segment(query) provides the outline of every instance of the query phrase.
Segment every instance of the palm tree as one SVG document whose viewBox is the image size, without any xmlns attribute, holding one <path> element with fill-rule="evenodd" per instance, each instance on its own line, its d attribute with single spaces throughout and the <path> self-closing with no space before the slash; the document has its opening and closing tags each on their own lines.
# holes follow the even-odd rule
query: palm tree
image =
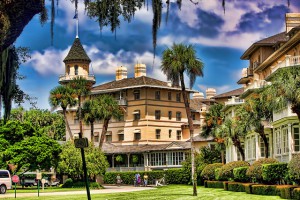
<svg viewBox="0 0 300 200">
<path fill-rule="evenodd" d="M 100 102 L 99 101 L 99 106 L 100 116 L 99 118 L 103 120 L 103 126 L 99 144 L 99 149 L 101 149 L 103 145 L 105 137 L 105 135 L 107 131 L 109 122 L 111 118 L 120 119 L 123 114 L 122 113 L 119 106 L 117 101 L 110 95 L 105 94 L 98 97 Z"/>
<path fill-rule="evenodd" d="M 82 117 L 86 123 L 91 125 L 91 142 L 94 143 L 94 124 L 95 120 L 99 119 L 100 115 L 99 108 L 99 103 L 100 103 L 98 98 L 94 99 L 88 100 L 83 103 L 82 110 Z"/>
<path fill-rule="evenodd" d="M 173 44 L 172 48 L 164 50 L 163 54 L 162 61 L 161 69 L 167 77 L 167 79 L 171 81 L 173 85 L 179 85 L 179 81 L 181 86 L 181 91 L 183 98 L 187 115 L 190 133 L 191 151 L 192 174 L 193 190 L 193 195 L 197 197 L 197 175 L 195 172 L 195 160 L 193 140 L 194 132 L 193 121 L 191 116 L 191 112 L 189 104 L 188 94 L 185 87 L 184 74 L 188 76 L 190 80 L 190 89 L 194 84 L 197 76 L 203 76 L 203 64 L 201 60 L 196 57 L 196 52 L 193 46 L 191 45 L 177 44 Z"/>
<path fill-rule="evenodd" d="M 63 111 L 64 120 L 71 140 L 73 140 L 73 136 L 67 119 L 66 114 L 67 108 L 68 106 L 71 107 L 76 105 L 76 101 L 72 92 L 71 89 L 65 86 L 58 86 L 56 87 L 50 91 L 49 102 L 52 107 L 56 108 L 61 107 Z"/>
</svg>

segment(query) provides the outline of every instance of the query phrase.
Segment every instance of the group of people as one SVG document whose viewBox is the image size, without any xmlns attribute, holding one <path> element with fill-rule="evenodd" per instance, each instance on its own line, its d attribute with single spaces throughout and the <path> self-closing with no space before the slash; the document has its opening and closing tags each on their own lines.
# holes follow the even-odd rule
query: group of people
<svg viewBox="0 0 300 200">
<path fill-rule="evenodd" d="M 139 186 L 143 186 L 142 185 L 146 187 L 147 187 L 148 183 L 148 175 L 145 173 L 143 177 L 143 182 L 139 173 L 138 173 L 136 175 L 135 173 L 134 184 L 135 187 Z M 121 185 L 122 181 L 120 174 L 119 173 L 116 177 L 117 186 L 119 187 Z"/>
</svg>

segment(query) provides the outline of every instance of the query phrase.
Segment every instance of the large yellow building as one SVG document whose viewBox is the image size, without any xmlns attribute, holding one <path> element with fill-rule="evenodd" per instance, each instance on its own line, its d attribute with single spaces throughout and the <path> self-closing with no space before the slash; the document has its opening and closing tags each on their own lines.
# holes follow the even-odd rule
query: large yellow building
<svg viewBox="0 0 300 200">
<path fill-rule="evenodd" d="M 124 112 L 124 117 L 120 120 L 112 119 L 109 124 L 108 130 L 105 137 L 105 142 L 103 146 L 103 150 L 107 156 L 111 167 L 109 170 L 144 170 L 163 169 L 171 167 L 181 167 L 181 163 L 187 156 L 190 150 L 190 135 L 188 130 L 186 113 L 180 87 L 173 87 L 171 83 L 162 81 L 146 76 L 146 65 L 137 63 L 134 67 L 134 77 L 127 78 L 127 67 L 121 66 L 116 69 L 116 79 L 110 82 L 94 86 L 91 91 L 91 98 L 100 94 L 109 94 L 115 97 Z M 91 61 L 84 50 L 80 42 L 79 38 L 76 38 L 67 56 L 64 60 L 65 64 L 65 74 L 60 76 L 59 83 L 64 84 L 75 77 L 81 76 L 95 84 L 95 79 L 93 75 L 89 74 L 89 64 Z M 208 146 L 212 138 L 203 138 L 199 136 L 200 130 L 200 124 L 203 119 L 203 114 L 201 114 L 212 101 L 205 99 L 200 93 L 196 93 L 194 99 L 190 100 L 195 126 L 195 143 L 197 147 L 204 146 Z M 72 133 L 76 135 L 79 131 L 79 123 L 76 113 L 76 108 L 69 108 L 68 119 Z M 97 146 L 98 144 L 103 125 L 101 121 L 94 124 L 94 141 Z M 90 126 L 84 124 L 83 136 L 91 140 Z M 210 97 L 216 94 L 214 90 L 208 90 L 206 94 Z M 190 90 L 186 90 L 190 93 L 194 93 L 196 91 Z M 68 134 L 66 136 L 68 140 Z"/>
</svg>

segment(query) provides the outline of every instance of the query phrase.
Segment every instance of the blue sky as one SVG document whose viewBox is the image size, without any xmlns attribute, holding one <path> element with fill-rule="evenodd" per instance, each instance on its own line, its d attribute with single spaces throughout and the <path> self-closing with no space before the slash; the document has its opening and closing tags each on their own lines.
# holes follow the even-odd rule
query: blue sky
<svg viewBox="0 0 300 200">
<path fill-rule="evenodd" d="M 248 67 L 248 61 L 239 60 L 241 55 L 254 42 L 264 38 L 281 32 L 285 30 L 285 12 L 300 12 L 300 2 L 296 0 L 290 0 L 291 4 L 288 8 L 287 0 L 226 0 L 226 11 L 224 15 L 221 0 L 199 0 L 199 4 L 195 5 L 185 0 L 180 11 L 175 2 L 171 0 L 170 13 L 168 23 L 165 22 L 166 7 L 163 8 L 163 14 L 161 26 L 158 32 L 156 58 L 153 66 L 152 28 L 152 16 L 151 5 L 148 10 L 144 7 L 136 13 L 134 20 L 130 23 L 122 22 L 120 28 L 117 29 L 117 37 L 106 27 L 100 35 L 98 23 L 93 19 L 89 19 L 84 13 L 84 7 L 81 0 L 79 7 L 79 37 L 92 62 L 89 70 L 96 75 L 96 85 L 115 79 L 115 73 L 116 67 L 122 65 L 128 67 L 128 77 L 134 77 L 133 69 L 136 62 L 147 64 L 147 76 L 166 81 L 166 78 L 159 69 L 163 50 L 175 43 L 193 44 L 198 56 L 205 64 L 203 78 L 198 78 L 193 88 L 202 92 L 211 87 L 215 88 L 218 94 L 241 87 L 236 83 L 241 77 L 242 68 Z M 21 66 L 20 73 L 26 76 L 25 80 L 19 81 L 21 88 L 29 95 L 38 98 L 37 108 L 49 109 L 48 98 L 50 90 L 58 85 L 58 76 L 64 73 L 64 65 L 63 60 L 66 56 L 75 37 L 74 5 L 68 0 L 61 0 L 58 7 L 54 30 L 54 43 L 51 47 L 50 26 L 50 20 L 43 27 L 39 22 L 38 15 L 30 22 L 16 42 L 16 46 L 30 47 L 31 59 Z"/>
</svg>

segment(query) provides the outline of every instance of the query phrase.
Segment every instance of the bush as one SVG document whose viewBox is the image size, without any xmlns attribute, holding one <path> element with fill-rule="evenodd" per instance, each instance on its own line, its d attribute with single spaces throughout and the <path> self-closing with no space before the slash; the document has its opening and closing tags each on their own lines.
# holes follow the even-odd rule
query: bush
<svg viewBox="0 0 300 200">
<path fill-rule="evenodd" d="M 247 170 L 248 170 L 249 166 L 245 166 L 247 167 L 239 167 L 234 169 L 233 171 L 234 177 L 234 181 L 241 182 L 249 182 L 250 179 L 249 178 L 246 174 Z"/>
<path fill-rule="evenodd" d="M 243 183 L 245 190 L 246 193 L 249 194 L 253 194 L 252 191 L 252 186 L 257 184 L 253 183 Z"/>
<path fill-rule="evenodd" d="M 223 181 L 224 190 L 227 191 L 228 191 L 228 182 L 230 181 Z"/>
<path fill-rule="evenodd" d="M 252 185 L 252 194 L 263 195 L 269 195 L 273 196 L 277 195 L 277 192 L 276 185 Z"/>
<path fill-rule="evenodd" d="M 245 188 L 243 184 L 242 183 L 234 182 L 228 182 L 228 191 L 241 192 L 245 192 Z"/>
<path fill-rule="evenodd" d="M 72 188 L 84 188 L 86 187 L 85 182 L 74 182 Z M 100 186 L 99 183 L 95 182 L 89 182 L 89 187 L 92 189 L 98 189 L 102 188 L 101 184 Z"/>
<path fill-rule="evenodd" d="M 292 192 L 292 198 L 295 199 L 300 199 L 300 188 L 295 188 Z"/>
<path fill-rule="evenodd" d="M 288 177 L 289 177 L 291 181 L 293 181 L 297 184 L 299 185 L 300 183 L 300 154 L 296 154 L 295 156 L 294 154 L 291 160 L 288 165 Z"/>
<path fill-rule="evenodd" d="M 202 171 L 201 173 L 201 177 L 206 180 L 216 180 L 215 177 L 215 169 L 220 168 L 224 165 L 221 163 L 213 163 L 215 164 L 210 164 L 205 167 Z"/>
<path fill-rule="evenodd" d="M 230 162 L 226 164 L 220 168 L 218 176 L 218 180 L 223 181 L 229 180 L 228 181 L 235 179 L 234 178 L 233 173 L 233 169 L 236 168 L 240 167 L 249 166 L 249 163 L 244 161 L 232 161 L 234 162 Z"/>
<path fill-rule="evenodd" d="M 67 178 L 69 179 L 66 179 L 65 183 L 62 185 L 62 188 L 72 188 L 73 186 L 73 180 L 71 178 Z"/>
<path fill-rule="evenodd" d="M 206 181 L 207 187 L 210 188 L 222 188 L 223 189 L 224 188 L 223 183 L 222 181 Z"/>
<path fill-rule="evenodd" d="M 215 171 L 215 179 L 218 180 L 219 180 L 220 177 L 219 177 L 221 169 L 222 168 L 216 168 Z"/>
<path fill-rule="evenodd" d="M 191 172 L 187 171 L 183 169 L 169 169 L 165 171 L 166 175 L 166 182 L 169 184 L 188 184 L 190 182 L 191 178 Z"/>
<path fill-rule="evenodd" d="M 281 186 L 277 186 L 277 189 L 280 197 L 284 199 L 292 199 L 292 192 L 295 187 L 296 189 L 296 186 L 288 185 L 279 185 Z"/>
<path fill-rule="evenodd" d="M 246 173 L 246 175 L 250 178 L 251 182 L 255 182 L 262 183 L 262 164 L 266 164 L 277 163 L 279 162 L 275 159 L 273 158 L 261 158 L 253 163 L 249 168 Z"/>
<path fill-rule="evenodd" d="M 263 164 L 262 167 L 262 175 L 263 181 L 273 184 L 280 183 L 281 180 L 283 180 L 287 172 L 287 163 L 275 163 L 273 164 Z"/>
</svg>

